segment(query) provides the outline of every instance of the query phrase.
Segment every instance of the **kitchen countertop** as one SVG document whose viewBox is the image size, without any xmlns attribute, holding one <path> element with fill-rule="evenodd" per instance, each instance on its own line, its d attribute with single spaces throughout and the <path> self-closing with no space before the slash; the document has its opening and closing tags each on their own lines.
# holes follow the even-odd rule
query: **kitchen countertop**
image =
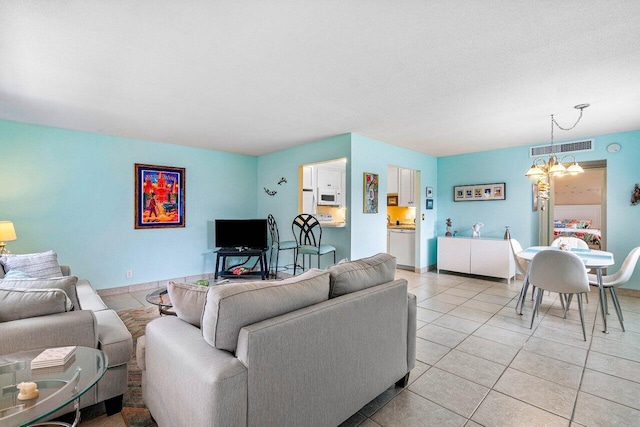
<svg viewBox="0 0 640 427">
<path fill-rule="evenodd" d="M 390 224 L 392 225 L 387 225 L 387 229 L 391 230 L 395 229 L 404 230 L 415 230 L 415 224 L 411 223 L 412 224 L 402 223 L 400 225 Z"/>
<path fill-rule="evenodd" d="M 323 227 L 330 227 L 339 228 L 347 226 L 345 222 L 323 221 L 319 221 L 320 225 Z"/>
</svg>

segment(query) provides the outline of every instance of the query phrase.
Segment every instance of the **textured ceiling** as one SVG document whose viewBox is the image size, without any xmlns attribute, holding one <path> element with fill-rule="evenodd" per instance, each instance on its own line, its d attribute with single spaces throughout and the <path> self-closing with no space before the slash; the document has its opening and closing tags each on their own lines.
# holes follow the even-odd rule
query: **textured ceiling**
<svg viewBox="0 0 640 427">
<path fill-rule="evenodd" d="M 549 115 L 554 113 L 562 126 L 572 125 L 577 115 L 575 104 L 590 103 L 581 123 L 572 132 L 555 133 L 558 140 L 640 129 L 640 1 L 424 1 L 308 1 L 205 1 L 151 0 L 55 1 L 1 0 L 0 5 L 0 118 L 10 120 L 233 152 L 260 155 L 351 131 L 435 156 L 544 143 L 549 140 Z"/>
</svg>

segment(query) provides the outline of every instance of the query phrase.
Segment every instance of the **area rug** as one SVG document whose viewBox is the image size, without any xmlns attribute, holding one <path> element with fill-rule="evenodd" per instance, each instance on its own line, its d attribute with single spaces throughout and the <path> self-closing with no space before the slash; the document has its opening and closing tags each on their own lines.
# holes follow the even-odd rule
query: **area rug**
<svg viewBox="0 0 640 427">
<path fill-rule="evenodd" d="M 118 314 L 132 335 L 133 339 L 133 353 L 128 368 L 128 387 L 123 399 L 123 406 L 121 414 L 125 422 L 128 427 L 151 427 L 157 425 L 152 418 L 142 399 L 141 380 L 141 371 L 136 362 L 136 342 L 137 338 L 145 334 L 145 328 L 147 323 L 155 318 L 159 317 L 158 308 L 155 306 L 117 311 Z"/>
</svg>

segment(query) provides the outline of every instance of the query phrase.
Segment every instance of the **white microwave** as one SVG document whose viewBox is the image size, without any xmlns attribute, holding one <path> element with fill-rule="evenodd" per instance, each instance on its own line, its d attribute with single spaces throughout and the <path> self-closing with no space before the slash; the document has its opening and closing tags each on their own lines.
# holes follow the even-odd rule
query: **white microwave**
<svg viewBox="0 0 640 427">
<path fill-rule="evenodd" d="M 332 189 L 322 189 L 318 188 L 318 205 L 323 205 L 338 206 L 340 205 L 339 198 L 339 194 L 338 190 Z"/>
</svg>

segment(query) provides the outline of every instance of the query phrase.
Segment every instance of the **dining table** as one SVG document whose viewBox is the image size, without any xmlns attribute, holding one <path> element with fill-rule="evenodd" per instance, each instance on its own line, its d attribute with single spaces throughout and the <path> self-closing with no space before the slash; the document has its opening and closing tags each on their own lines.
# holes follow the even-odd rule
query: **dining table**
<svg viewBox="0 0 640 427">
<path fill-rule="evenodd" d="M 569 250 L 579 256 L 584 263 L 586 268 L 594 269 L 596 273 L 598 284 L 599 298 L 604 330 L 601 332 L 608 333 L 606 320 L 607 308 L 606 293 L 603 286 L 602 275 L 602 270 L 607 267 L 611 266 L 615 263 L 613 254 L 610 252 L 599 250 L 580 248 L 572 248 Z M 549 246 L 532 246 L 516 254 L 519 258 L 524 259 L 530 262 L 537 253 L 546 250 L 562 250 L 557 247 Z"/>
</svg>

